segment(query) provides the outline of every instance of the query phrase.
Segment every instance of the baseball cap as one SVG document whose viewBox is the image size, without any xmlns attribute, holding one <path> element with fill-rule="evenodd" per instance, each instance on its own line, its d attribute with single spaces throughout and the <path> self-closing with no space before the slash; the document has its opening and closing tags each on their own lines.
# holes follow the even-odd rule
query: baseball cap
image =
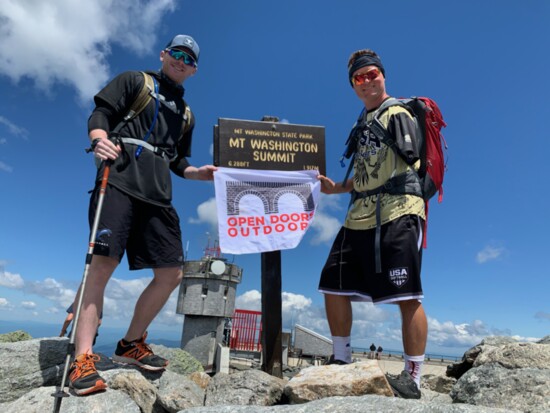
<svg viewBox="0 0 550 413">
<path fill-rule="evenodd" d="M 166 46 L 165 48 L 168 49 L 179 47 L 187 48 L 198 63 L 199 56 L 200 50 L 198 45 L 194 39 L 190 36 L 181 34 L 175 36 Z"/>
</svg>

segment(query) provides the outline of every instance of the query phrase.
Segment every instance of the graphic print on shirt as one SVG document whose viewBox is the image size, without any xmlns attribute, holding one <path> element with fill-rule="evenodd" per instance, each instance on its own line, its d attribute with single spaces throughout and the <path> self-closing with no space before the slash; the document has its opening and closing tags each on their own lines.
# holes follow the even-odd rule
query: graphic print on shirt
<svg viewBox="0 0 550 413">
<path fill-rule="evenodd" d="M 357 156 L 355 162 L 355 167 L 354 178 L 356 186 L 363 188 L 367 186 L 371 177 L 376 180 L 378 177 L 378 172 L 387 157 L 388 147 L 382 144 L 379 138 L 366 127 L 358 144 Z"/>
</svg>

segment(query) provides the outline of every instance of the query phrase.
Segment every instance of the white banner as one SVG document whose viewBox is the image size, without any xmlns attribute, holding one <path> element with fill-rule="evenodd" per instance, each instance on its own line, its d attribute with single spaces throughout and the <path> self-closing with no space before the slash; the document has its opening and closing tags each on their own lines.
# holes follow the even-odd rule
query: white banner
<svg viewBox="0 0 550 413">
<path fill-rule="evenodd" d="M 314 216 L 320 193 L 320 184 L 317 179 L 318 171 L 309 170 L 299 171 L 271 171 L 227 168 L 219 167 L 214 175 L 215 189 L 218 217 L 219 243 L 222 253 L 238 254 L 263 252 L 296 248 L 301 240 Z"/>
</svg>

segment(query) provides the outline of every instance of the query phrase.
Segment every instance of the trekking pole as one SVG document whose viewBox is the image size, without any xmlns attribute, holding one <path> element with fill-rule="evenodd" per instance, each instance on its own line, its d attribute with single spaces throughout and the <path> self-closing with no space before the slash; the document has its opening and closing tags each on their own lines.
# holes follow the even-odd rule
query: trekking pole
<svg viewBox="0 0 550 413">
<path fill-rule="evenodd" d="M 78 301 L 74 318 L 73 325 L 68 346 L 64 369 L 61 383 L 56 392 L 51 395 L 55 398 L 53 412 L 59 413 L 63 397 L 69 397 L 69 393 L 64 390 L 69 368 L 71 356 L 75 350 L 75 345 L 74 345 L 80 312 L 90 265 L 92 260 L 95 244 L 95 240 L 107 185 L 111 164 L 111 160 L 106 160 L 98 198 L 98 202 L 92 227 L 83 276 L 80 287 L 80 292 L 78 297 Z"/>
</svg>

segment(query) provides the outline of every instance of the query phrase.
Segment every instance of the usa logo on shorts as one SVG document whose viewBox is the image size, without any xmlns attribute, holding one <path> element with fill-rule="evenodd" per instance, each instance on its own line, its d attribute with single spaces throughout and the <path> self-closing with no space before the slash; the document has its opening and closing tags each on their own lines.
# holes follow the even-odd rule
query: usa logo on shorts
<svg viewBox="0 0 550 413">
<path fill-rule="evenodd" d="M 408 270 L 405 266 L 401 268 L 394 268 L 389 270 L 389 279 L 395 286 L 400 287 L 405 284 L 408 280 L 409 279 L 408 274 Z"/>
</svg>

